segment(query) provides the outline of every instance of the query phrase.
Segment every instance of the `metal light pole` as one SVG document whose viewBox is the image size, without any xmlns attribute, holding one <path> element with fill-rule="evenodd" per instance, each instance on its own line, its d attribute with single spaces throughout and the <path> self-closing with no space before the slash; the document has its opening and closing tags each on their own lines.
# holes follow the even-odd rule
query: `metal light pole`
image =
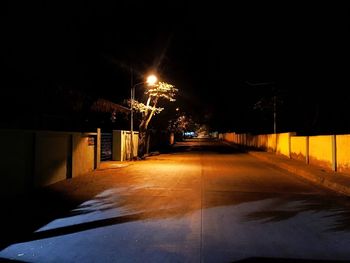
<svg viewBox="0 0 350 263">
<path fill-rule="evenodd" d="M 135 92 L 136 86 L 144 84 L 146 84 L 149 86 L 153 86 L 157 81 L 157 77 L 154 75 L 149 75 L 146 81 L 137 83 L 131 86 L 130 97 L 131 97 L 130 104 L 130 129 L 131 133 L 130 144 L 130 159 L 133 160 L 134 158 L 134 148 L 133 137 L 134 131 L 133 118 L 134 112 L 133 108 L 135 97 Z"/>
<path fill-rule="evenodd" d="M 275 135 L 277 130 L 276 121 L 276 114 L 277 116 L 276 107 L 276 94 L 273 98 L 273 115 L 274 123 L 273 121 L 274 126 L 273 127 L 274 133 Z"/>
<path fill-rule="evenodd" d="M 130 120 L 131 118 L 130 125 L 130 129 L 131 133 L 130 140 L 130 158 L 132 161 L 134 157 L 133 154 L 133 122 L 133 111 L 134 95 L 134 91 L 135 87 L 133 84 L 131 88 L 131 92 L 130 111 Z"/>
</svg>

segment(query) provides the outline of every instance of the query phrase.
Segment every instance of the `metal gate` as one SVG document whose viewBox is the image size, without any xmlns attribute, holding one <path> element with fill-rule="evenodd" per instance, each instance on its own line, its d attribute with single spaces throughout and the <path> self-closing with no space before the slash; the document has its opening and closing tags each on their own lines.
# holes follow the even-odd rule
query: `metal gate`
<svg viewBox="0 0 350 263">
<path fill-rule="evenodd" d="M 112 160 L 112 133 L 101 133 L 101 161 L 108 161 Z"/>
</svg>

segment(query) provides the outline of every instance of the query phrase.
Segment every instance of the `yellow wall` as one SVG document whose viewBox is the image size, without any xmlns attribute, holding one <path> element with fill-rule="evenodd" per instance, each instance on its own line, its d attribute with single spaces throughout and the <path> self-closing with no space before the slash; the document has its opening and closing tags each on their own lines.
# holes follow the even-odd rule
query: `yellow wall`
<svg viewBox="0 0 350 263">
<path fill-rule="evenodd" d="M 315 165 L 331 169 L 332 167 L 332 136 L 310 136 L 309 139 L 309 163 Z"/>
<path fill-rule="evenodd" d="M 305 136 L 291 136 L 291 158 L 293 159 L 306 161 L 306 155 L 307 154 L 306 150 L 307 137 Z"/>
<path fill-rule="evenodd" d="M 0 164 L 2 169 L 1 175 L 0 194 L 19 194 L 31 189 L 36 186 L 39 187 L 54 183 L 65 179 L 69 176 L 77 176 L 93 170 L 95 159 L 95 146 L 88 146 L 88 138 L 80 133 L 55 132 L 45 131 L 0 130 L 1 148 Z"/>
<path fill-rule="evenodd" d="M 63 134 L 51 132 L 38 132 L 36 135 L 36 143 L 35 166 L 35 186 L 43 186 L 47 185 L 66 179 L 67 171 L 67 162 L 69 146 L 69 137 L 67 134 Z"/>
<path fill-rule="evenodd" d="M 72 177 L 83 175 L 94 170 L 95 164 L 95 147 L 97 147 L 96 135 L 89 135 L 94 137 L 94 144 L 89 146 L 89 136 L 81 133 L 55 132 L 48 132 L 36 132 L 35 159 L 35 186 L 43 186 L 57 182 Z"/>
<path fill-rule="evenodd" d="M 341 172 L 345 172 L 350 173 L 350 135 L 338 135 L 336 136 L 337 154 L 337 170 Z"/>
<path fill-rule="evenodd" d="M 222 134 L 222 138 L 227 141 L 234 142 L 238 144 L 259 148 L 267 151 L 276 152 L 295 159 L 304 161 L 308 158 L 310 164 L 330 169 L 332 169 L 333 157 L 333 136 L 309 136 L 309 153 L 307 153 L 307 137 L 303 136 L 295 136 L 295 133 L 268 134 L 262 135 L 253 135 L 229 133 Z M 350 135 L 336 135 L 336 153 L 337 171 L 350 173 Z"/>
<path fill-rule="evenodd" d="M 276 134 L 268 134 L 267 137 L 267 151 L 272 151 L 272 152 L 276 150 Z"/>
<path fill-rule="evenodd" d="M 225 133 L 224 136 L 224 140 L 228 141 L 229 142 L 234 142 L 234 133 Z"/>
<path fill-rule="evenodd" d="M 258 135 L 258 143 L 257 147 L 258 147 L 262 149 L 267 150 L 268 140 L 268 135 Z"/>
<path fill-rule="evenodd" d="M 254 135 L 251 135 L 250 134 L 246 135 L 247 142 L 246 140 L 246 142 L 248 146 L 256 148 L 258 147 L 258 136 Z"/>
<path fill-rule="evenodd" d="M 89 145 L 88 142 L 89 137 L 88 136 L 84 136 L 78 133 L 77 133 L 73 135 L 73 149 L 72 164 L 73 162 L 72 169 L 72 177 L 74 177 L 86 174 L 91 171 L 94 170 L 94 166 L 95 150 L 94 148 L 96 144 L 96 137 L 95 140 L 95 145 Z"/>
<path fill-rule="evenodd" d="M 290 156 L 290 148 L 289 150 L 290 145 L 289 136 L 290 138 L 290 133 L 281 133 L 276 135 L 277 137 L 277 141 L 276 152 L 280 154 L 284 155 L 288 157 Z"/>
</svg>

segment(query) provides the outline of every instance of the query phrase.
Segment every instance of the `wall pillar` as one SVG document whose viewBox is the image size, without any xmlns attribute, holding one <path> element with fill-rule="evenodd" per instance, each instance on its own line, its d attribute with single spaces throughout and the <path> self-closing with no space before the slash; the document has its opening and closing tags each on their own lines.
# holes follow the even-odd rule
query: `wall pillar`
<svg viewBox="0 0 350 263">
<path fill-rule="evenodd" d="M 333 171 L 337 171 L 337 156 L 336 152 L 337 154 L 336 139 L 336 135 L 332 135 L 332 169 Z"/>
<path fill-rule="evenodd" d="M 73 152 L 73 134 L 69 134 L 67 140 L 68 140 L 67 153 L 67 159 L 66 174 L 66 178 L 69 179 L 73 177 L 73 157 L 74 159 Z"/>
<path fill-rule="evenodd" d="M 305 160 L 306 164 L 309 164 L 309 136 L 306 136 L 306 151 Z"/>
<path fill-rule="evenodd" d="M 97 135 L 95 149 L 95 153 L 94 168 L 97 169 L 100 167 L 101 157 L 101 129 L 99 128 L 97 128 Z"/>
<path fill-rule="evenodd" d="M 291 133 L 288 133 L 288 156 L 291 160 Z"/>
</svg>

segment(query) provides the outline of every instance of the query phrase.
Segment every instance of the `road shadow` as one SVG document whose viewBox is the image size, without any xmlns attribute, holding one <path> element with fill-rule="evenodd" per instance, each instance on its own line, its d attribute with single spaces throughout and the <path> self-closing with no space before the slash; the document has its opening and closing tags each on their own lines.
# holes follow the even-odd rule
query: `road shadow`
<svg viewBox="0 0 350 263">
<path fill-rule="evenodd" d="M 262 201 L 269 201 L 269 204 L 261 207 L 256 211 L 247 213 L 240 219 L 244 222 L 254 221 L 261 224 L 265 224 L 287 220 L 291 219 L 296 216 L 306 212 L 317 213 L 323 214 L 320 216 L 326 218 L 331 218 L 332 224 L 328 225 L 324 230 L 326 232 L 350 232 L 350 208 L 349 197 L 343 196 L 314 195 L 310 194 L 296 193 L 284 193 L 280 192 L 276 193 L 250 192 L 217 192 L 213 191 L 206 194 L 204 205 L 205 208 L 209 208 L 223 206 L 237 206 L 241 204 Z"/>
<path fill-rule="evenodd" d="M 53 191 L 49 188 L 44 188 L 42 189 L 37 189 L 22 195 L 2 197 L 3 214 L 0 218 L 1 239 L 0 244 L 0 250 L 8 246 L 9 244 L 16 243 L 30 235 L 36 230 L 56 218 L 69 216 L 71 210 L 75 208 L 79 204 L 80 200 L 75 200 L 70 198 L 63 193 Z"/>
<path fill-rule="evenodd" d="M 290 219 L 302 213 L 307 212 L 318 213 L 325 212 L 329 215 L 323 217 L 332 218 L 333 224 L 328 226 L 328 228 L 324 231 L 331 232 L 344 232 L 342 231 L 350 232 L 350 210 L 349 199 L 348 197 L 344 197 L 305 195 L 283 195 L 278 198 L 278 205 L 271 209 L 267 208 L 247 214 L 244 219 L 247 221 L 258 221 L 263 224 L 266 223 L 277 222 Z M 287 209 L 279 209 L 279 207 L 288 206 L 290 207 Z"/>
<path fill-rule="evenodd" d="M 29 261 L 23 261 L 11 259 L 8 259 L 0 257 L 0 263 L 26 263 Z"/>
<path fill-rule="evenodd" d="M 11 244 L 36 240 L 70 234 L 87 230 L 108 226 L 143 220 L 152 220 L 181 217 L 193 212 L 202 208 L 206 209 L 225 206 L 237 206 L 241 204 L 266 200 L 275 200 L 273 206 L 277 209 L 266 209 L 248 213 L 243 217 L 241 221 L 256 221 L 262 224 L 281 221 L 290 219 L 301 213 L 310 211 L 315 213 L 325 211 L 330 212 L 334 222 L 326 231 L 350 231 L 350 207 L 339 202 L 339 198 L 335 198 L 306 195 L 279 194 L 277 198 L 276 193 L 248 193 L 240 192 L 212 193 L 207 195 L 203 208 L 199 204 L 192 206 L 190 200 L 194 197 L 190 195 L 182 196 L 180 192 L 176 204 L 166 209 L 159 209 L 175 199 L 173 195 L 159 198 L 160 194 L 156 196 L 145 196 L 144 189 L 139 189 L 117 197 L 113 192 L 107 195 L 94 197 L 94 202 L 79 205 L 82 200 L 69 199 L 57 192 L 52 192 L 48 189 L 44 189 L 27 199 L 25 203 L 23 199 L 14 210 L 2 217 L 2 237 L 1 250 Z M 117 208 L 123 208 L 129 212 L 117 216 L 99 219 L 91 221 L 62 226 L 36 232 L 41 227 L 58 218 L 65 218 L 92 213 L 97 211 L 101 212 Z M 144 204 L 148 203 L 157 203 L 152 207 Z M 282 208 L 289 205 L 288 209 Z M 344 202 L 349 201 L 344 198 Z"/>
</svg>

